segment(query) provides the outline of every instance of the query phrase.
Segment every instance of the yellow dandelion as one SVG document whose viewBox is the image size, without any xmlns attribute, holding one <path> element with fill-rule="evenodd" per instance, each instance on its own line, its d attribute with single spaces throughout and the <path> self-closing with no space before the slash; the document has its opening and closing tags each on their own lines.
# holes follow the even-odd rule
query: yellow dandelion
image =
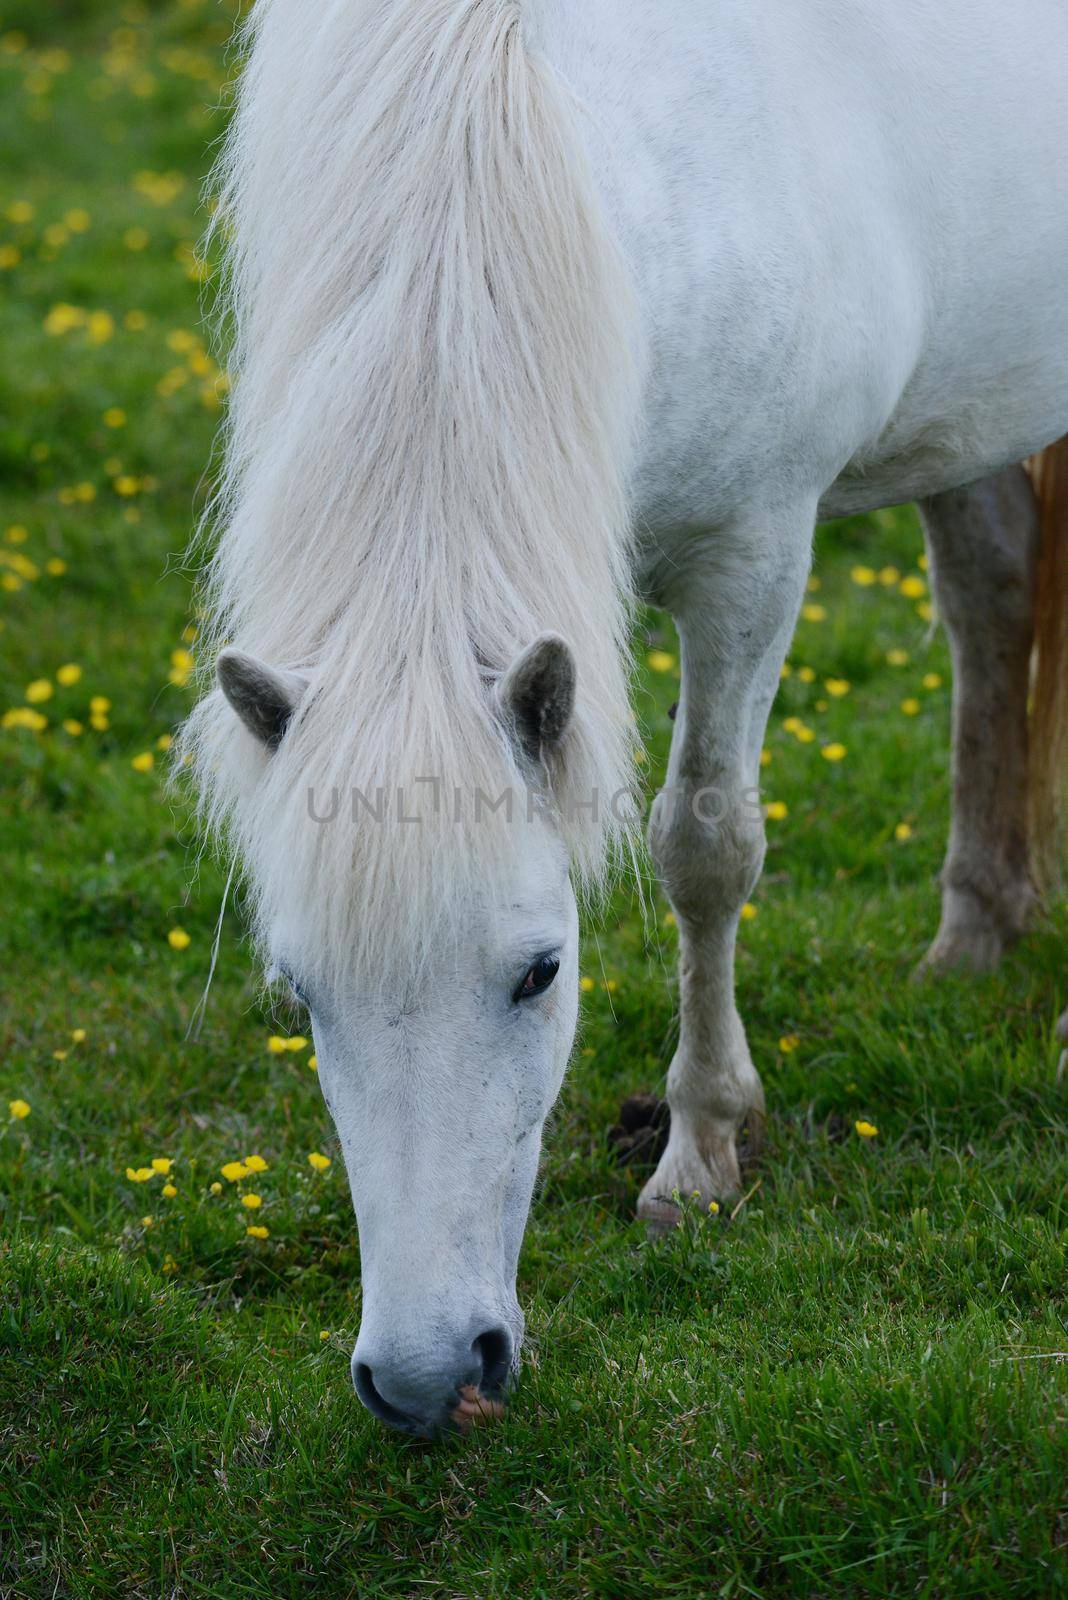
<svg viewBox="0 0 1068 1600">
<path fill-rule="evenodd" d="M 191 942 L 191 936 L 183 929 L 178 926 L 169 930 L 167 937 L 169 945 L 177 951 L 185 950 Z"/>
<path fill-rule="evenodd" d="M 708 1203 L 708 1213 L 713 1216 L 718 1215 L 720 1210 L 720 1204 L 714 1199 Z"/>
<path fill-rule="evenodd" d="M 90 700 L 89 705 L 91 713 L 98 715 L 106 715 L 112 708 L 111 700 L 106 697 L 98 695 L 93 695 Z"/>
<path fill-rule="evenodd" d="M 799 742 L 806 744 L 814 741 L 816 736 L 813 730 L 802 724 L 794 730 L 795 736 Z"/>
<path fill-rule="evenodd" d="M 114 478 L 112 486 L 116 493 L 124 497 L 129 497 L 135 495 L 140 487 L 139 479 L 127 473 Z"/>
<path fill-rule="evenodd" d="M 309 1056 L 307 1063 L 308 1069 L 313 1072 L 317 1072 L 317 1057 L 314 1053 Z"/>
<path fill-rule="evenodd" d="M 150 242 L 150 237 L 147 231 L 141 227 L 133 227 L 126 230 L 123 234 L 123 243 L 126 248 L 134 252 L 139 252 L 145 249 Z"/>
<path fill-rule="evenodd" d="M 157 1173 L 163 1175 L 169 1174 L 173 1166 L 173 1160 L 170 1158 L 159 1157 L 152 1159 L 151 1164 L 152 1169 Z"/>
<path fill-rule="evenodd" d="M 923 687 L 928 690 L 935 690 L 941 687 L 943 680 L 941 675 L 935 672 L 930 672 L 925 674 L 922 680 Z"/>
<path fill-rule="evenodd" d="M 877 580 L 877 575 L 874 569 L 865 565 L 857 565 L 852 568 L 850 574 L 852 582 L 858 586 L 867 587 L 874 585 Z"/>
<path fill-rule="evenodd" d="M 161 1192 L 162 1196 L 169 1199 L 173 1198 L 177 1195 L 178 1191 L 175 1185 L 171 1183 L 167 1183 L 162 1187 Z"/>
<path fill-rule="evenodd" d="M 140 1225 L 145 1229 L 151 1228 L 154 1220 L 152 1216 L 143 1216 L 140 1220 Z"/>
<path fill-rule="evenodd" d="M 882 568 L 878 575 L 880 583 L 885 587 L 892 587 L 898 584 L 901 576 L 899 569 L 891 565 Z"/>
<path fill-rule="evenodd" d="M 841 742 L 833 742 L 821 748 L 821 756 L 826 760 L 830 762 L 839 762 L 847 755 L 847 748 Z"/>
<path fill-rule="evenodd" d="M 173 743 L 173 736 L 170 734 L 163 734 L 158 737 L 156 741 L 156 749 L 162 752 L 167 752 L 171 747 Z"/>
<path fill-rule="evenodd" d="M 676 667 L 676 658 L 671 653 L 657 649 L 647 652 L 647 659 L 649 667 L 654 671 L 661 674 L 670 672 Z"/>
<path fill-rule="evenodd" d="M 920 703 L 915 697 L 908 697 L 901 702 L 900 710 L 906 715 L 911 716 L 918 714 L 921 708 Z"/>
<path fill-rule="evenodd" d="M 108 717 L 105 715 L 94 713 L 90 716 L 90 725 L 94 731 L 102 732 L 107 730 L 110 725 Z"/>
<path fill-rule="evenodd" d="M 932 620 L 934 614 L 932 604 L 928 601 L 924 601 L 916 606 L 916 611 L 921 620 L 928 622 Z"/>
<path fill-rule="evenodd" d="M 8 1106 L 10 1116 L 16 1120 L 23 1120 L 29 1116 L 31 1108 L 26 1100 L 19 1098 L 9 1101 Z"/>
<path fill-rule="evenodd" d="M 66 573 L 67 569 L 67 563 L 60 558 L 53 557 L 46 561 L 45 565 L 45 569 L 50 576 L 60 576 Z"/>
<path fill-rule="evenodd" d="M 63 220 L 65 224 L 72 232 L 79 233 L 87 231 L 91 224 L 91 218 L 89 212 L 83 208 L 79 207 L 70 210 L 65 213 Z"/>
<path fill-rule="evenodd" d="M 232 1161 L 223 1165 L 220 1170 L 222 1177 L 231 1183 L 236 1183 L 248 1176 L 248 1169 L 242 1161 Z"/>
<path fill-rule="evenodd" d="M 241 1204 L 251 1210 L 259 1209 L 262 1205 L 262 1197 L 258 1194 L 250 1192 L 245 1194 L 241 1197 Z"/>
<path fill-rule="evenodd" d="M 25 698 L 28 703 L 33 704 L 43 703 L 52 697 L 54 688 L 50 680 L 42 678 L 33 681 L 27 685 L 25 692 Z"/>
<path fill-rule="evenodd" d="M 806 665 L 798 669 L 798 676 L 799 680 L 807 684 L 815 681 L 816 674 L 813 668 Z"/>
<path fill-rule="evenodd" d="M 70 1031 L 69 1037 L 73 1043 L 79 1043 L 84 1042 L 87 1036 L 87 1029 L 79 1027 Z"/>
<path fill-rule="evenodd" d="M 307 1158 L 308 1162 L 316 1172 L 325 1172 L 331 1164 L 331 1159 L 318 1152 L 310 1152 Z"/>
<path fill-rule="evenodd" d="M 29 707 L 17 707 L 4 712 L 0 720 L 0 725 L 4 728 L 21 728 L 34 732 L 43 731 L 48 725 L 46 717 Z"/>
<path fill-rule="evenodd" d="M 107 409 L 103 414 L 103 422 L 109 429 L 118 429 L 124 426 L 127 419 L 125 411 L 120 407 L 115 406 Z"/>
<path fill-rule="evenodd" d="M 15 524 L 7 527 L 5 531 L 5 538 L 8 543 L 18 545 L 26 542 L 28 538 L 28 529 L 23 525 Z"/>
<path fill-rule="evenodd" d="M 68 1057 L 69 1052 L 65 1049 L 57 1049 L 52 1052 L 52 1059 L 62 1062 Z"/>
<path fill-rule="evenodd" d="M 901 580 L 898 591 L 906 598 L 919 600 L 926 596 L 926 584 L 923 578 L 915 575 L 910 575 Z"/>
<path fill-rule="evenodd" d="M 778 1047 L 781 1053 L 786 1054 L 791 1053 L 797 1049 L 800 1043 L 799 1035 L 793 1034 L 781 1036 L 778 1042 Z"/>
<path fill-rule="evenodd" d="M 839 678 L 830 678 L 825 681 L 825 687 L 827 692 L 834 698 L 840 698 L 848 694 L 850 690 L 850 684 L 847 680 Z"/>
<path fill-rule="evenodd" d="M 331 1334 L 330 1330 L 324 1330 L 326 1329 L 320 1331 L 319 1338 L 321 1342 L 326 1342 L 331 1338 Z"/>
<path fill-rule="evenodd" d="M 826 619 L 827 613 L 823 605 L 816 603 L 807 603 L 801 607 L 801 615 L 805 620 L 813 622 L 820 622 Z"/>
<path fill-rule="evenodd" d="M 900 842 L 904 842 L 908 840 L 912 837 L 913 831 L 911 825 L 906 822 L 899 822 L 895 827 L 894 834 L 895 839 Z"/>
<path fill-rule="evenodd" d="M 249 1155 L 244 1158 L 244 1164 L 248 1171 L 253 1172 L 262 1172 L 267 1170 L 268 1164 L 264 1158 L 257 1154 Z"/>
<path fill-rule="evenodd" d="M 71 686 L 79 682 L 82 676 L 82 669 L 78 664 L 68 663 L 59 667 L 56 672 L 56 679 L 63 687 Z"/>
<path fill-rule="evenodd" d="M 878 1132 L 877 1126 L 866 1120 L 857 1120 L 854 1125 L 856 1133 L 861 1137 L 867 1139 L 871 1139 L 877 1136 Z"/>
<path fill-rule="evenodd" d="M 595 987 L 595 982 L 590 976 L 582 976 L 580 979 L 580 988 L 582 992 L 590 993 Z"/>
<path fill-rule="evenodd" d="M 909 660 L 909 654 L 906 650 L 899 648 L 894 648 L 887 652 L 886 659 L 889 665 L 894 666 L 902 666 L 907 664 Z"/>
<path fill-rule="evenodd" d="M 267 1041 L 267 1048 L 270 1053 L 277 1054 L 281 1054 L 285 1052 L 287 1048 L 287 1043 L 286 1039 L 280 1036 L 270 1036 Z"/>
<path fill-rule="evenodd" d="M 773 758 L 772 753 L 768 748 L 762 748 L 760 755 L 760 765 L 763 767 L 771 764 Z"/>
<path fill-rule="evenodd" d="M 782 820 L 788 815 L 788 809 L 786 804 L 781 801 L 769 801 L 765 809 L 766 815 L 769 820 Z"/>
<path fill-rule="evenodd" d="M 246 1227 L 246 1234 L 254 1238 L 261 1239 L 267 1239 L 269 1236 L 269 1229 L 262 1225 L 252 1224 Z"/>
<path fill-rule="evenodd" d="M 218 1195 L 222 1193 L 222 1184 L 217 1181 L 213 1181 L 209 1187 L 209 1192 L 213 1195 Z"/>
<path fill-rule="evenodd" d="M 756 918 L 758 914 L 758 908 L 750 902 L 745 902 L 741 908 L 740 916 L 743 921 L 750 921 Z"/>
<path fill-rule="evenodd" d="M 302 1051 L 307 1048 L 308 1042 L 307 1038 L 300 1036 L 293 1036 L 285 1040 L 285 1047 L 287 1051 L 296 1053 Z"/>
<path fill-rule="evenodd" d="M 673 928 L 677 926 L 677 920 L 673 911 L 668 910 L 663 917 L 662 921 L 664 928 Z"/>
<path fill-rule="evenodd" d="M 789 662 L 783 664 L 780 670 L 780 679 L 786 680 L 792 676 L 793 668 Z"/>
</svg>

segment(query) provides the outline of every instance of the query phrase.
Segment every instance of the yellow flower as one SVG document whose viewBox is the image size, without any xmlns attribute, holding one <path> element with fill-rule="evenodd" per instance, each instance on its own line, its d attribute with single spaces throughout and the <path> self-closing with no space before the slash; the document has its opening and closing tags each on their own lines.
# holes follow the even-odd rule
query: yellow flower
<svg viewBox="0 0 1068 1600">
<path fill-rule="evenodd" d="M 895 826 L 894 835 L 895 839 L 901 842 L 906 841 L 912 837 L 913 830 L 911 825 L 905 822 L 900 822 Z"/>
<path fill-rule="evenodd" d="M 90 717 L 90 725 L 96 731 L 105 731 L 110 727 L 109 720 L 106 715 L 93 713 Z"/>
<path fill-rule="evenodd" d="M 919 713 L 920 709 L 920 703 L 915 697 L 908 697 L 901 702 L 900 708 L 903 713 L 909 716 L 913 716 Z"/>
<path fill-rule="evenodd" d="M 710 1215 L 714 1216 L 718 1214 L 720 1210 L 719 1203 L 713 1199 L 708 1203 L 708 1211 Z"/>
<path fill-rule="evenodd" d="M 648 651 L 647 660 L 650 668 L 657 673 L 667 673 L 673 670 L 676 664 L 676 659 L 671 653 L 658 649 Z"/>
<path fill-rule="evenodd" d="M 799 742 L 806 744 L 812 742 L 815 738 L 815 734 L 812 729 L 802 724 L 794 730 L 795 736 Z"/>
<path fill-rule="evenodd" d="M 148 751 L 137 754 L 131 761 L 131 767 L 136 771 L 140 773 L 146 773 L 151 771 L 154 765 L 154 757 L 151 751 Z"/>
<path fill-rule="evenodd" d="M 916 610 L 918 616 L 923 620 L 929 622 L 933 616 L 933 609 L 930 603 L 926 600 L 917 605 Z"/>
<path fill-rule="evenodd" d="M 166 752 L 171 748 L 173 741 L 173 736 L 169 734 L 164 734 L 159 736 L 156 742 L 156 748 L 162 752 Z"/>
<path fill-rule="evenodd" d="M 591 992 L 595 987 L 594 980 L 588 976 L 582 976 L 580 979 L 580 989 L 584 992 Z"/>
<path fill-rule="evenodd" d="M 859 586 L 865 587 L 874 585 L 877 580 L 877 574 L 871 567 L 864 565 L 857 565 L 852 568 L 850 576 L 853 582 Z"/>
<path fill-rule="evenodd" d="M 257 1154 L 249 1155 L 244 1158 L 244 1164 L 248 1171 L 253 1172 L 262 1172 L 267 1170 L 268 1164 L 263 1157 Z"/>
<path fill-rule="evenodd" d="M 246 1230 L 247 1235 L 259 1239 L 267 1239 L 269 1236 L 269 1230 L 266 1226 L 253 1224 L 248 1226 Z"/>
<path fill-rule="evenodd" d="M 783 664 L 780 670 L 780 678 L 784 680 L 788 679 L 792 676 L 793 668 L 788 662 Z"/>
<path fill-rule="evenodd" d="M 842 760 L 847 753 L 847 747 L 838 742 L 833 742 L 821 748 L 820 753 L 825 760 L 832 762 L 837 762 Z"/>
<path fill-rule="evenodd" d="M 778 1047 L 781 1053 L 786 1054 L 792 1053 L 798 1048 L 800 1041 L 799 1036 L 795 1034 L 781 1036 L 778 1042 Z"/>
<path fill-rule="evenodd" d="M 665 914 L 662 920 L 664 928 L 673 928 L 677 926 L 677 919 L 673 911 L 668 910 Z"/>
<path fill-rule="evenodd" d="M 260 1208 L 262 1204 L 262 1197 L 255 1193 L 250 1192 L 245 1194 L 241 1198 L 241 1202 L 246 1208 L 254 1210 Z"/>
<path fill-rule="evenodd" d="M 18 707 L 6 711 L 0 719 L 0 725 L 4 728 L 24 728 L 30 731 L 39 732 L 44 730 L 47 726 L 47 717 L 29 707 Z"/>
<path fill-rule="evenodd" d="M 125 315 L 123 320 L 125 328 L 130 331 L 143 331 L 147 325 L 148 317 L 140 310 L 130 310 Z"/>
<path fill-rule="evenodd" d="M 320 1330 L 319 1338 L 321 1342 L 325 1342 L 329 1340 L 331 1336 L 330 1330 Z"/>
<path fill-rule="evenodd" d="M 855 1123 L 855 1130 L 859 1136 L 866 1139 L 870 1139 L 877 1136 L 878 1130 L 874 1124 L 864 1120 L 857 1120 Z"/>
<path fill-rule="evenodd" d="M 806 583 L 806 589 L 810 592 L 816 592 L 820 590 L 822 586 L 821 580 L 818 576 L 810 575 Z"/>
<path fill-rule="evenodd" d="M 285 1042 L 285 1048 L 291 1052 L 300 1052 L 307 1048 L 308 1042 L 307 1038 L 300 1036 L 294 1036 L 289 1038 Z"/>
<path fill-rule="evenodd" d="M 60 558 L 51 558 L 45 563 L 46 571 L 53 576 L 59 576 L 64 574 L 67 570 L 67 563 Z"/>
<path fill-rule="evenodd" d="M 195 659 L 191 651 L 186 648 L 182 647 L 171 651 L 170 662 L 173 667 L 186 672 L 191 671 L 195 664 Z"/>
<path fill-rule="evenodd" d="M 785 803 L 781 801 L 770 801 L 766 807 L 766 815 L 769 820 L 783 820 L 787 815 L 788 809 Z"/>
<path fill-rule="evenodd" d="M 150 1165 L 134 1169 L 130 1167 L 126 1167 L 126 1175 L 127 1179 L 133 1182 L 140 1183 L 150 1181 L 154 1175 L 153 1170 Z"/>
<path fill-rule="evenodd" d="M 66 303 L 59 303 L 51 308 L 44 321 L 44 329 L 49 336 L 58 337 L 85 323 L 86 315 L 83 309 Z"/>
<path fill-rule="evenodd" d="M 743 921 L 750 921 L 756 918 L 758 914 L 758 908 L 750 902 L 746 902 L 741 908 L 740 916 Z"/>
<path fill-rule="evenodd" d="M 125 411 L 118 406 L 107 408 L 103 414 L 104 424 L 111 429 L 118 429 L 124 426 L 127 420 Z"/>
<path fill-rule="evenodd" d="M 270 1053 L 281 1054 L 285 1052 L 287 1048 L 287 1043 L 286 1039 L 280 1036 L 269 1036 L 267 1043 L 267 1048 Z"/>
<path fill-rule="evenodd" d="M 24 525 L 15 524 L 7 527 L 5 531 L 5 539 L 12 544 L 20 544 L 25 543 L 28 537 L 28 531 Z"/>
<path fill-rule="evenodd" d="M 17 1098 L 10 1101 L 8 1108 L 11 1117 L 16 1120 L 24 1120 L 30 1113 L 30 1105 L 23 1099 Z"/>
<path fill-rule="evenodd" d="M 150 1228 L 153 1224 L 153 1220 L 152 1216 L 145 1216 L 140 1219 L 141 1226 L 146 1229 Z"/>
<path fill-rule="evenodd" d="M 840 698 L 849 693 L 850 685 L 848 681 L 840 678 L 831 678 L 825 681 L 825 687 L 827 691 L 832 697 Z"/>
<path fill-rule="evenodd" d="M 85 1028 L 76 1028 L 70 1031 L 69 1037 L 73 1043 L 83 1043 L 87 1036 L 87 1032 Z"/>
<path fill-rule="evenodd" d="M 169 1158 L 158 1157 L 152 1159 L 151 1164 L 153 1170 L 157 1173 L 164 1175 L 169 1174 L 173 1166 L 173 1160 Z"/>
<path fill-rule="evenodd" d="M 78 664 L 69 663 L 58 667 L 56 674 L 56 679 L 63 686 L 71 686 L 79 682 L 82 676 L 82 669 Z"/>
<path fill-rule="evenodd" d="M 110 340 L 114 332 L 114 320 L 108 312 L 101 310 L 97 310 L 89 313 L 86 324 L 87 334 L 90 344 L 100 345 Z"/>
<path fill-rule="evenodd" d="M 892 587 L 897 584 L 900 578 L 900 574 L 899 569 L 891 565 L 883 568 L 879 574 L 879 582 L 885 587 Z"/>
<path fill-rule="evenodd" d="M 766 748 L 762 748 L 760 755 L 760 764 L 762 767 L 771 764 L 772 758 L 772 752 Z"/>
<path fill-rule="evenodd" d="M 813 668 L 807 665 L 798 668 L 798 676 L 799 680 L 806 683 L 814 682 L 816 674 Z"/>
<path fill-rule="evenodd" d="M 331 1164 L 331 1159 L 317 1152 L 313 1152 L 308 1155 L 308 1161 L 315 1171 L 320 1172 L 324 1172 Z"/>
<path fill-rule="evenodd" d="M 54 692 L 53 685 L 49 679 L 37 679 L 26 686 L 25 697 L 28 703 L 35 704 L 44 702 L 51 698 Z"/>
<path fill-rule="evenodd" d="M 942 686 L 943 681 L 941 675 L 935 672 L 931 672 L 924 675 L 922 682 L 924 688 L 930 690 L 935 690 Z"/>
<path fill-rule="evenodd" d="M 214 1181 L 209 1187 L 209 1192 L 214 1195 L 222 1194 L 222 1186 L 218 1181 Z"/>
<path fill-rule="evenodd" d="M 903 649 L 895 648 L 887 652 L 886 658 L 888 663 L 893 666 L 902 666 L 908 663 L 909 659 L 909 653 Z"/>
<path fill-rule="evenodd" d="M 111 710 L 112 706 L 110 699 L 101 695 L 96 695 L 90 698 L 89 706 L 92 713 L 98 715 L 105 715 Z"/>
<path fill-rule="evenodd" d="M 183 929 L 178 926 L 169 930 L 167 937 L 171 947 L 178 951 L 186 950 L 191 942 L 191 936 Z"/>
<path fill-rule="evenodd" d="M 71 232 L 80 233 L 87 231 L 91 223 L 90 214 L 83 208 L 75 208 L 65 213 L 63 220 L 66 226 Z"/>
<path fill-rule="evenodd" d="M 52 1052 L 52 1058 L 57 1061 L 62 1061 L 66 1059 L 69 1053 L 66 1049 L 57 1049 Z"/>
<path fill-rule="evenodd" d="M 604 988 L 610 993 L 615 993 L 618 988 L 618 981 L 615 979 L 608 979 L 604 981 Z"/>
<path fill-rule="evenodd" d="M 124 474 L 115 478 L 112 485 L 116 493 L 124 497 L 129 497 L 135 495 L 140 487 L 139 480 L 132 475 Z"/>
<path fill-rule="evenodd" d="M 801 615 L 805 620 L 813 622 L 819 622 L 825 620 L 827 613 L 825 607 L 817 603 L 807 603 L 801 607 Z"/>
<path fill-rule="evenodd" d="M 175 1185 L 171 1183 L 167 1183 L 162 1187 L 161 1192 L 162 1196 L 169 1199 L 173 1198 L 177 1195 L 178 1191 Z"/>
<path fill-rule="evenodd" d="M 906 598 L 920 600 L 926 595 L 926 584 L 922 577 L 911 575 L 901 580 L 898 591 Z"/>
<path fill-rule="evenodd" d="M 220 1170 L 222 1177 L 231 1183 L 235 1183 L 245 1178 L 248 1174 L 248 1170 L 244 1163 L 239 1161 L 232 1161 L 223 1165 Z"/>
</svg>

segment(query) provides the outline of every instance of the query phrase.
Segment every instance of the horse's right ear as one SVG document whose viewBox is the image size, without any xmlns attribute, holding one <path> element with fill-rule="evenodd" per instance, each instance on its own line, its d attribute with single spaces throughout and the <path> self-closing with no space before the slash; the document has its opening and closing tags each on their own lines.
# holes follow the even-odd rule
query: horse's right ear
<svg viewBox="0 0 1068 1600">
<path fill-rule="evenodd" d="M 276 669 L 239 650 L 228 648 L 219 653 L 216 663 L 216 674 L 223 694 L 248 731 L 271 751 L 278 749 L 293 714 L 307 689 L 308 680 L 301 674 L 288 670 Z"/>
</svg>

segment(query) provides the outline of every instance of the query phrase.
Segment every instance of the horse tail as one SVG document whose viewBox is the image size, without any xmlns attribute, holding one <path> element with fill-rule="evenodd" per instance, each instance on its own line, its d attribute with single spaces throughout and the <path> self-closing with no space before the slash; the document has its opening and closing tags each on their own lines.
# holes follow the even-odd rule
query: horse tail
<svg viewBox="0 0 1068 1600">
<path fill-rule="evenodd" d="M 1029 800 L 1033 868 L 1038 886 L 1050 890 L 1062 879 L 1068 855 L 1068 607 L 1068 435 L 1043 450 L 1028 463 L 1038 503 L 1040 538 L 1035 614 L 1035 662 L 1030 715 Z"/>
</svg>

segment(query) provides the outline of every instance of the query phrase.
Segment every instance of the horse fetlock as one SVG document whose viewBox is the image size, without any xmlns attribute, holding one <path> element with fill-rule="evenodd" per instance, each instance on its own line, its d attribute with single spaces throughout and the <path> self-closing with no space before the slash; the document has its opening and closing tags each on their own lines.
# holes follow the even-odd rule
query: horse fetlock
<svg viewBox="0 0 1068 1600">
<path fill-rule="evenodd" d="M 717 1098 L 714 1110 L 707 1101 L 701 1105 L 680 1101 L 669 1092 L 671 1119 L 669 1141 L 656 1170 L 644 1187 L 638 1201 L 638 1216 L 658 1231 L 678 1224 L 683 1206 L 692 1204 L 703 1212 L 738 1193 L 741 1186 L 739 1134 L 746 1134 L 745 1154 L 751 1158 L 762 1144 L 764 1121 L 764 1093 L 759 1079 L 754 1070 L 743 1086 L 737 1082 Z"/>
<path fill-rule="evenodd" d="M 919 977 L 930 971 L 959 969 L 977 972 L 990 971 L 998 965 L 1007 946 L 1027 929 L 1036 904 L 1036 894 L 1027 875 L 1018 875 L 978 889 L 948 884 L 944 890 L 941 920 L 937 936 L 916 971 Z"/>
</svg>

